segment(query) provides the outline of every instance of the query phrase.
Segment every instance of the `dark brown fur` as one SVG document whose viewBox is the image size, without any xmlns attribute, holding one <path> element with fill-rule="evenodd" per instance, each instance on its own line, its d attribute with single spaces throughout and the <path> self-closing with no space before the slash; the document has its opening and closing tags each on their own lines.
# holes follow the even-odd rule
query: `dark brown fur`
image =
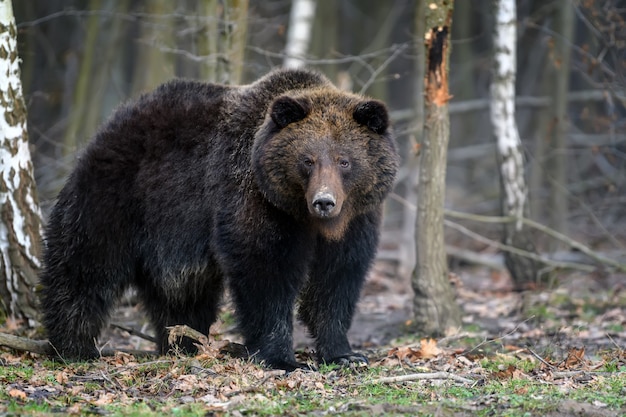
<svg viewBox="0 0 626 417">
<path fill-rule="evenodd" d="M 300 301 L 299 316 L 314 336 L 320 361 L 344 363 L 366 359 L 352 352 L 346 337 L 361 286 L 376 250 L 383 199 L 392 187 L 398 160 L 384 104 L 338 90 L 319 74 L 306 71 L 276 71 L 249 86 L 229 87 L 184 80 L 173 81 L 119 109 L 101 129 L 85 151 L 60 194 L 47 225 L 42 279 L 44 320 L 50 340 L 62 356 L 70 358 L 93 358 L 98 354 L 94 343 L 117 300 L 128 286 L 136 287 L 154 326 L 162 352 L 168 349 L 165 326 L 186 324 L 206 334 L 216 315 L 224 284 L 230 286 L 241 331 L 251 355 L 270 366 L 286 369 L 298 367 L 292 349 L 292 313 L 297 297 Z M 194 349 L 189 340 L 183 346 Z"/>
</svg>

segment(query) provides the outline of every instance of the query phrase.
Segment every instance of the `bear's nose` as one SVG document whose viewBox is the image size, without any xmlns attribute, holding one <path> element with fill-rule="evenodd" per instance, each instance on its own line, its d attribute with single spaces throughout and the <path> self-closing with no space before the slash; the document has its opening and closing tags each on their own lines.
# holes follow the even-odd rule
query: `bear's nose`
<svg viewBox="0 0 626 417">
<path fill-rule="evenodd" d="M 332 212 L 336 205 L 336 199 L 331 194 L 325 193 L 318 193 L 315 197 L 312 204 L 314 209 L 317 214 L 323 217 L 328 216 Z"/>
</svg>

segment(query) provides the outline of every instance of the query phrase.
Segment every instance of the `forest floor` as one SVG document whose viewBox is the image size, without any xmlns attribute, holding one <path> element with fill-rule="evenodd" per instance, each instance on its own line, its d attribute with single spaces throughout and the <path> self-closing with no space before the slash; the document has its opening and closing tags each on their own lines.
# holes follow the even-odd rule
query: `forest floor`
<svg viewBox="0 0 626 417">
<path fill-rule="evenodd" d="M 552 288 L 525 292 L 513 292 L 507 275 L 482 268 L 462 268 L 453 278 L 464 325 L 457 333 L 438 340 L 425 339 L 408 332 L 411 320 L 411 294 L 409 282 L 397 282 L 387 264 L 377 264 L 365 290 L 349 336 L 354 346 L 369 355 L 370 366 L 345 369 L 322 365 L 318 371 L 297 371 L 287 374 L 262 368 L 246 360 L 230 358 L 222 349 L 238 338 L 232 331 L 232 315 L 225 311 L 209 342 L 202 345 L 196 357 L 140 357 L 122 353 L 90 363 L 64 363 L 33 355 L 0 350 L 0 415 L 175 415 L 241 416 L 246 415 L 346 415 L 350 416 L 399 415 L 471 416 L 475 415 L 626 416 L 626 276 L 570 273 L 557 277 Z M 112 326 L 100 340 L 112 348 L 153 349 L 152 343 Z M 145 331 L 144 320 L 136 307 L 122 307 L 112 322 Z M 300 360 L 311 361 L 311 341 L 298 325 L 294 337 Z"/>
</svg>

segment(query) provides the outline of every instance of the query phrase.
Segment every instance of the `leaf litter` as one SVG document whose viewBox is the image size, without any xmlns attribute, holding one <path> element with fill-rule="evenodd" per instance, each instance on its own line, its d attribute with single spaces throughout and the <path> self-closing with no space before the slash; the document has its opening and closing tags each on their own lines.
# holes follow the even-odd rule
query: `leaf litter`
<svg viewBox="0 0 626 417">
<path fill-rule="evenodd" d="M 361 328 L 361 333 L 351 333 L 351 339 L 370 356 L 370 366 L 345 369 L 323 366 L 320 372 L 298 370 L 290 373 L 266 369 L 245 359 L 234 357 L 229 327 L 224 324 L 198 343 L 199 351 L 195 357 L 139 357 L 123 352 L 89 363 L 54 362 L 36 355 L 0 350 L 0 415 L 36 406 L 71 415 L 88 413 L 105 415 L 140 407 L 142 413 L 169 414 L 187 409 L 207 415 L 280 414 L 288 415 L 325 414 L 383 415 L 411 415 L 434 412 L 445 404 L 457 415 L 472 415 L 481 410 L 515 410 L 515 402 L 519 396 L 544 404 L 557 404 L 538 413 L 557 416 L 578 413 L 606 416 L 622 414 L 626 409 L 625 401 L 618 398 L 612 403 L 604 397 L 593 397 L 593 389 L 606 390 L 613 379 L 622 383 L 621 397 L 626 396 L 625 305 L 623 291 L 613 291 L 576 293 L 565 287 L 526 294 L 478 289 L 461 285 L 456 289 L 464 314 L 465 328 L 445 338 L 387 338 L 383 344 L 371 342 L 376 326 Z M 377 291 L 369 297 L 366 291 L 361 307 L 361 324 L 368 311 L 378 317 L 389 311 L 396 322 L 386 324 L 386 330 L 396 325 L 402 335 L 410 321 L 406 307 L 410 302 L 410 294 L 406 292 L 406 303 L 397 302 L 403 297 L 384 297 L 385 285 L 379 282 Z M 297 340 L 299 360 L 313 363 L 313 353 L 301 347 L 311 341 Z M 558 398 L 550 400 L 535 392 L 538 387 L 550 387 Z M 393 300 L 394 305 L 384 305 L 381 300 Z M 591 392 L 579 398 L 576 392 Z"/>
</svg>

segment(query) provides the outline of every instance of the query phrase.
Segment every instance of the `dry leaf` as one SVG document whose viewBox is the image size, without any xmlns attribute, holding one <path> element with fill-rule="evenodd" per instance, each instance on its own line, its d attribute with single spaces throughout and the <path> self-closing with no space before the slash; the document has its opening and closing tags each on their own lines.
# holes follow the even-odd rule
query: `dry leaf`
<svg viewBox="0 0 626 417">
<path fill-rule="evenodd" d="M 437 341 L 431 338 L 429 339 L 423 339 L 420 341 L 422 356 L 422 358 L 427 359 L 435 357 L 442 353 L 441 349 L 437 347 Z"/>
<path fill-rule="evenodd" d="M 498 371 L 493 372 L 492 375 L 494 378 L 501 379 L 513 379 L 515 372 L 517 369 L 514 365 L 510 364 L 506 369 Z"/>
<path fill-rule="evenodd" d="M 584 360 L 585 348 L 581 347 L 582 348 L 571 348 L 565 361 L 564 364 L 566 368 L 570 368 L 579 365 L 583 364 Z"/>
<path fill-rule="evenodd" d="M 27 394 L 23 391 L 14 388 L 14 389 L 9 390 L 8 394 L 9 394 L 10 397 L 23 400 L 27 399 Z"/>
<path fill-rule="evenodd" d="M 65 384 L 68 382 L 69 378 L 68 374 L 62 370 L 55 375 L 55 380 L 60 384 Z"/>
<path fill-rule="evenodd" d="M 93 404 L 99 406 L 110 404 L 116 399 L 116 394 L 112 393 L 102 393 L 97 400 L 93 401 Z"/>
<path fill-rule="evenodd" d="M 437 356 L 443 351 L 437 347 L 437 341 L 431 338 L 429 339 L 422 339 L 420 342 L 420 349 L 411 346 L 395 347 L 388 351 L 388 357 L 392 358 L 396 358 L 401 361 L 416 362 L 421 359 L 429 359 Z"/>
</svg>

